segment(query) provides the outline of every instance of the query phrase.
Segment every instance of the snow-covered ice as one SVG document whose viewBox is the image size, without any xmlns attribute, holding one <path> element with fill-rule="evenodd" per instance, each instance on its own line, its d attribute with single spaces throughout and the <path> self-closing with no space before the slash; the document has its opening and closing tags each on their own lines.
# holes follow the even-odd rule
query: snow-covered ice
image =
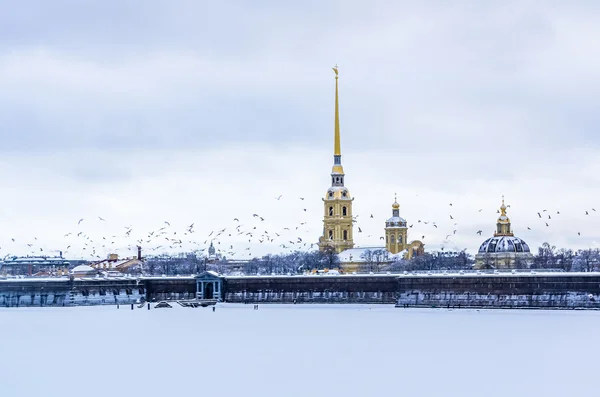
<svg viewBox="0 0 600 397">
<path fill-rule="evenodd" d="M 226 396 L 462 396 L 510 397 L 521 396 L 594 396 L 600 393 L 597 378 L 598 371 L 600 312 L 589 311 L 492 310 L 401 309 L 390 306 L 362 305 L 261 305 L 256 312 L 251 305 L 219 304 L 214 313 L 211 308 L 136 309 L 131 311 L 129 306 L 105 306 L 97 307 L 0 309 L 0 396 L 47 396 L 70 397 L 215 395 Z"/>
</svg>

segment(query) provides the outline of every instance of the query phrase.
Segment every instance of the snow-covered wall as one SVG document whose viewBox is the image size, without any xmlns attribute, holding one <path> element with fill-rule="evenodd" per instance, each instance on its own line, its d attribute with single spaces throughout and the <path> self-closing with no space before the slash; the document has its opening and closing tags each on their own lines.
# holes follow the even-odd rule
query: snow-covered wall
<svg viewBox="0 0 600 397">
<path fill-rule="evenodd" d="M 98 278 L 71 280 L 67 278 L 0 280 L 0 306 L 7 307 L 38 306 L 65 306 L 125 304 L 134 303 L 145 298 L 146 291 L 143 283 L 136 279 L 123 277 L 123 278 L 106 279 Z"/>
<path fill-rule="evenodd" d="M 401 307 L 451 307 L 512 308 L 558 308 L 562 309 L 577 308 L 600 309 L 600 294 L 593 294 L 578 292 L 552 293 L 518 294 L 508 294 L 442 291 L 436 292 L 416 290 L 400 294 L 396 304 Z"/>
<path fill-rule="evenodd" d="M 292 276 L 234 277 L 224 278 L 224 297 L 227 302 L 299 303 L 386 303 L 391 304 L 396 301 L 397 291 L 397 276 L 390 275 L 357 276 L 351 275 L 343 276 Z"/>
<path fill-rule="evenodd" d="M 396 295 L 394 292 L 385 292 L 381 291 L 371 292 L 352 292 L 330 291 L 287 292 L 268 290 L 252 292 L 245 291 L 241 292 L 227 292 L 225 299 L 227 302 L 246 303 L 340 303 L 394 303 Z"/>
<path fill-rule="evenodd" d="M 540 275 L 533 274 L 511 275 L 476 275 L 472 276 L 452 275 L 442 275 L 418 277 L 398 277 L 398 295 L 397 302 L 398 306 L 453 307 L 521 308 L 600 308 L 600 274 L 575 274 L 563 273 Z"/>
<path fill-rule="evenodd" d="M 542 274 L 460 274 L 363 275 L 309 276 L 273 276 L 221 277 L 224 300 L 228 302 L 253 303 L 367 303 L 396 304 L 402 306 L 438 306 L 503 307 L 560 308 L 600 308 L 600 274 L 576 274 L 570 273 Z M 196 281 L 193 277 L 151 278 L 122 278 L 62 279 L 34 279 L 0 280 L 0 305 L 9 307 L 20 306 L 62 306 L 130 304 L 144 299 L 153 301 L 195 298 Z"/>
</svg>

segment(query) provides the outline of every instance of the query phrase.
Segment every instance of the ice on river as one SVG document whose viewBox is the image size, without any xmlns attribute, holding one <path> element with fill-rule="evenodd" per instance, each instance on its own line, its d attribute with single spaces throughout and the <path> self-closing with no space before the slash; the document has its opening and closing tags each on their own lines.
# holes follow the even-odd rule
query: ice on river
<svg viewBox="0 0 600 397">
<path fill-rule="evenodd" d="M 462 396 L 510 397 L 521 396 L 594 396 L 599 393 L 598 375 L 600 312 L 586 311 L 405 309 L 376 305 L 261 305 L 253 311 L 253 305 L 219 304 L 214 313 L 211 308 L 134 309 L 128 307 L 20 308 L 0 309 L 0 396 L 32 396 L 83 397 L 216 395 L 223 396 Z"/>
</svg>

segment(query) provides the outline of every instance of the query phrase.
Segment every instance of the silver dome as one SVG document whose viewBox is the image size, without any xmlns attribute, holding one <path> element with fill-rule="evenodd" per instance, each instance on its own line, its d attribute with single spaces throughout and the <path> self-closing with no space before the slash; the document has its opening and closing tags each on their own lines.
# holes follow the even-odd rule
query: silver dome
<svg viewBox="0 0 600 397">
<path fill-rule="evenodd" d="M 517 237 L 511 236 L 495 236 L 497 237 L 492 237 L 484 241 L 479 248 L 478 253 L 492 253 L 515 252 L 530 253 L 530 249 L 527 243 L 521 239 Z"/>
<path fill-rule="evenodd" d="M 393 216 L 386 220 L 386 227 L 406 227 L 406 221 L 404 218 L 397 216 Z"/>
</svg>

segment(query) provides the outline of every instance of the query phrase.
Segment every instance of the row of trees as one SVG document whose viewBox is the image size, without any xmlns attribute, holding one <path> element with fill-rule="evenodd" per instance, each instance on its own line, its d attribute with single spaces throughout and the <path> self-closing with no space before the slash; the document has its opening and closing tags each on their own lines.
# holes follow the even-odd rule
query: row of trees
<svg viewBox="0 0 600 397">
<path fill-rule="evenodd" d="M 176 275 L 195 274 L 210 270 L 226 274 L 234 272 L 247 275 L 264 274 L 296 274 L 315 269 L 334 269 L 340 266 L 338 256 L 332 251 L 313 251 L 309 252 L 295 252 L 290 254 L 270 255 L 244 262 L 221 261 L 211 264 L 203 257 L 194 252 L 172 256 L 164 255 L 145 259 L 145 273 L 151 275 Z M 391 261 L 389 253 L 382 249 L 364 251 L 359 261 L 362 272 L 384 272 L 457 270 L 472 269 L 475 262 L 474 257 L 464 251 L 458 252 L 442 252 L 426 253 L 408 260 Z M 517 259 L 512 266 L 522 269 L 558 269 L 564 271 L 580 271 L 585 272 L 600 271 L 600 249 L 588 249 L 575 251 L 568 249 L 559 249 L 545 242 L 533 256 L 533 263 Z"/>
<path fill-rule="evenodd" d="M 600 271 L 600 249 L 596 248 L 582 249 L 576 251 L 562 248 L 560 249 L 545 242 L 538 250 L 537 254 L 534 257 L 534 261 L 531 267 L 538 269 L 560 269 L 568 272 L 571 271 L 585 272 Z"/>
</svg>

